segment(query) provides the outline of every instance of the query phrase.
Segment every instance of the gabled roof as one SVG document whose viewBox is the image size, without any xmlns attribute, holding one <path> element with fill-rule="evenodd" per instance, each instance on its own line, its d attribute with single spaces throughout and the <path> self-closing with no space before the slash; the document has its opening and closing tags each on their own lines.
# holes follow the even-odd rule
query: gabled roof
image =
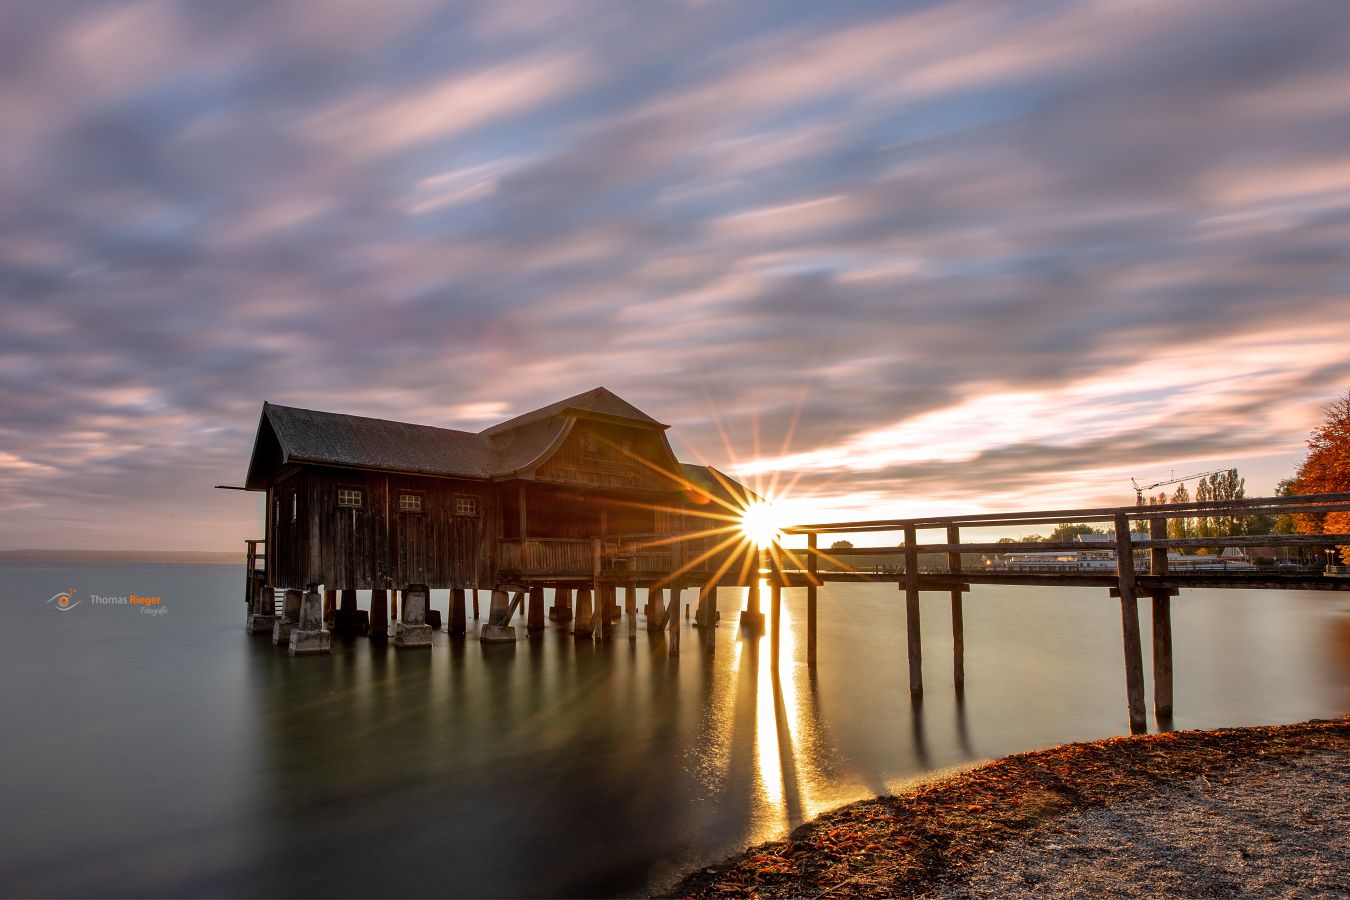
<svg viewBox="0 0 1350 900">
<path fill-rule="evenodd" d="M 639 410 L 602 386 L 521 415 L 482 431 L 483 435 L 494 436 L 506 431 L 526 426 L 543 420 L 555 418 L 566 412 L 581 412 L 607 417 L 632 420 L 645 425 L 664 429 L 668 427 Z"/>
<path fill-rule="evenodd" d="M 281 450 L 283 462 L 304 462 L 349 467 L 385 469 L 401 472 L 483 478 L 490 477 L 495 467 L 490 446 L 476 434 L 430 426 L 296 408 L 264 403 L 263 421 L 273 429 Z"/>
<path fill-rule="evenodd" d="M 621 421 L 655 431 L 668 428 L 601 386 L 476 433 L 436 427 L 264 403 L 245 487 L 259 490 L 269 479 L 263 468 L 268 457 L 278 452 L 282 465 L 295 462 L 478 479 L 509 478 L 535 466 L 562 442 L 579 416 Z"/>
</svg>

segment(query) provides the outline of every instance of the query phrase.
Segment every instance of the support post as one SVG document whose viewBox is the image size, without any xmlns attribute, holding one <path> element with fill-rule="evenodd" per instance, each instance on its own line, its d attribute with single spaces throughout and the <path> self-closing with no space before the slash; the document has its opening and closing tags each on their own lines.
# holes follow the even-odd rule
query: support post
<svg viewBox="0 0 1350 900">
<path fill-rule="evenodd" d="M 963 603 L 961 588 L 953 587 L 950 593 L 952 625 L 953 659 L 953 669 L 954 687 L 959 692 L 964 690 L 965 679 L 964 664 Z M 948 551 L 948 573 L 955 578 L 961 574 L 962 559 L 959 551 Z M 947 543 L 952 544 L 960 544 L 960 526 L 950 525 L 947 528 Z"/>
<path fill-rule="evenodd" d="M 401 613 L 395 625 L 394 646 L 401 649 L 422 648 L 430 648 L 432 643 L 431 628 L 426 622 L 426 611 L 428 606 L 429 590 L 425 584 L 408 585 L 404 592 Z"/>
<path fill-rule="evenodd" d="M 360 621 L 357 599 L 357 592 L 353 589 L 342 589 L 339 593 L 340 603 L 335 618 L 335 627 L 329 630 L 339 633 L 356 633 L 364 629 L 364 625 Z"/>
<path fill-rule="evenodd" d="M 389 617 L 389 610 L 388 591 L 382 589 L 372 590 L 370 615 L 366 635 L 373 641 L 384 643 L 388 639 Z"/>
<path fill-rule="evenodd" d="M 291 633 L 298 623 L 302 604 L 302 594 L 299 590 L 287 589 L 284 596 L 283 611 L 281 618 L 275 621 L 272 634 L 272 643 L 276 646 L 289 646 Z"/>
<path fill-rule="evenodd" d="M 515 629 L 509 622 L 517 603 L 511 601 L 506 590 L 494 589 L 491 594 L 491 600 L 488 621 L 480 627 L 479 641 L 486 643 L 501 642 L 513 642 L 517 639 Z"/>
<path fill-rule="evenodd" d="M 649 633 L 659 633 L 664 629 L 666 622 L 666 607 L 664 601 L 664 589 L 649 586 L 648 591 L 648 602 L 647 629 Z"/>
<path fill-rule="evenodd" d="M 671 655 L 678 654 L 680 646 L 681 626 L 679 613 L 681 589 L 678 583 L 671 583 L 670 602 L 666 610 L 666 618 L 669 630 L 668 651 Z"/>
<path fill-rule="evenodd" d="M 246 631 L 250 634 L 269 634 L 273 632 L 276 620 L 275 609 L 275 590 L 270 584 L 258 587 L 252 599 L 252 607 L 246 623 Z"/>
<path fill-rule="evenodd" d="M 923 690 L 920 603 L 917 540 L 917 531 L 915 525 L 906 525 L 904 529 L 904 558 L 905 562 L 904 585 L 906 601 L 906 616 L 909 682 L 911 696 L 922 696 Z"/>
<path fill-rule="evenodd" d="M 529 631 L 534 632 L 542 631 L 545 626 L 544 593 L 543 587 L 537 585 L 530 588 L 529 595 L 528 620 L 527 626 Z"/>
<path fill-rule="evenodd" d="M 323 615 L 325 627 L 332 631 L 336 626 L 337 602 L 337 591 L 334 589 L 325 588 L 323 595 Z"/>
<path fill-rule="evenodd" d="M 625 586 L 625 595 L 624 606 L 628 621 L 628 632 L 630 639 L 635 639 L 637 632 L 637 582 L 629 581 Z"/>
<path fill-rule="evenodd" d="M 598 584 L 595 600 L 595 609 L 593 615 L 594 626 L 593 631 L 602 641 L 609 640 L 612 634 L 613 623 L 614 591 L 614 584 Z"/>
<path fill-rule="evenodd" d="M 1168 720 L 1173 716 L 1173 657 L 1170 606 L 1170 590 L 1163 588 L 1152 591 L 1151 597 L 1151 613 L 1155 718 L 1161 722 Z M 1166 548 L 1152 548 L 1150 552 L 1150 574 L 1157 576 L 1166 576 L 1168 565 Z M 1150 538 L 1156 540 L 1166 539 L 1166 519 L 1151 519 L 1150 524 Z"/>
<path fill-rule="evenodd" d="M 549 618 L 554 621 L 565 622 L 573 619 L 572 601 L 572 588 L 555 588 L 555 597 L 554 604 L 549 610 Z"/>
<path fill-rule="evenodd" d="M 577 591 L 576 600 L 576 607 L 573 634 L 582 637 L 591 637 L 593 630 L 592 591 L 588 588 L 582 588 Z"/>
<path fill-rule="evenodd" d="M 310 585 L 303 596 L 298 623 L 291 631 L 289 641 L 288 652 L 291 656 L 331 653 L 331 634 L 324 626 L 324 617 L 323 598 L 316 585 Z"/>
<path fill-rule="evenodd" d="M 1143 733 L 1146 729 L 1146 713 L 1143 683 L 1142 656 L 1133 553 L 1129 521 L 1123 509 L 1114 514 L 1116 560 L 1122 616 L 1122 623 L 1128 710 L 1132 733 Z"/>
<path fill-rule="evenodd" d="M 762 609 L 760 590 L 761 584 L 758 571 L 759 567 L 755 565 L 751 577 L 751 581 L 748 586 L 747 603 L 746 609 L 741 613 L 740 623 L 742 628 L 757 633 L 762 633 L 765 621 Z M 757 550 L 750 550 L 752 554 Z"/>
<path fill-rule="evenodd" d="M 480 607 L 479 592 L 476 586 L 472 591 L 472 612 L 474 620 L 477 621 L 480 619 Z"/>
<path fill-rule="evenodd" d="M 465 590 L 461 588 L 456 588 L 451 590 L 448 631 L 452 635 L 465 635 L 467 631 L 467 621 L 465 603 Z"/>
<path fill-rule="evenodd" d="M 807 575 L 807 665 L 814 668 L 817 662 L 817 605 L 818 583 L 818 535 L 813 532 L 808 534 Z"/>
</svg>

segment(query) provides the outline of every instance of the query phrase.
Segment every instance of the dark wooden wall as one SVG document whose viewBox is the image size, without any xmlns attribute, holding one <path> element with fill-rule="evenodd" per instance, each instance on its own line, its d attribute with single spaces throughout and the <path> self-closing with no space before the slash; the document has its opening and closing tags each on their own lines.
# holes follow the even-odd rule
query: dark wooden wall
<svg viewBox="0 0 1350 900">
<path fill-rule="evenodd" d="M 675 482 L 659 473 L 671 469 L 674 463 L 663 433 L 649 429 L 628 427 L 578 419 L 562 446 L 534 472 L 538 481 L 611 489 L 654 491 L 669 491 L 675 488 Z M 645 465 L 632 456 L 639 457 L 652 465 Z"/>
<path fill-rule="evenodd" d="M 311 583 L 339 589 L 398 589 L 410 584 L 425 584 L 433 588 L 489 587 L 494 577 L 495 547 L 499 531 L 494 486 L 487 482 L 308 466 L 278 483 L 273 490 L 274 499 L 281 501 L 281 522 L 275 527 L 275 507 L 268 522 L 273 585 L 299 588 Z M 338 505 L 338 488 L 362 490 L 362 507 L 349 509 Z M 455 515 L 455 499 L 462 496 L 478 500 L 478 516 Z M 406 492 L 423 498 L 422 512 L 399 511 L 399 495 Z M 290 520 L 291 493 L 296 494 L 297 512 L 295 523 Z"/>
</svg>

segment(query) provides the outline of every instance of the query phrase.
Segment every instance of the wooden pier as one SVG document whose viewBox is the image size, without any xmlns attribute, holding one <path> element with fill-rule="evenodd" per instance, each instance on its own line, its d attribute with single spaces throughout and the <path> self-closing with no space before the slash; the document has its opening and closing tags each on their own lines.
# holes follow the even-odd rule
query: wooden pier
<svg viewBox="0 0 1350 900">
<path fill-rule="evenodd" d="M 959 692 L 965 685 L 962 595 L 974 584 L 1102 587 L 1120 601 L 1127 704 L 1132 732 L 1147 729 L 1138 599 L 1144 595 L 1151 600 L 1155 716 L 1165 724 L 1174 708 L 1171 601 L 1184 588 L 1313 590 L 1350 591 L 1350 580 L 1335 565 L 1322 572 L 1295 572 L 1259 567 L 1241 571 L 1169 572 L 1168 550 L 1223 547 L 1326 548 L 1350 544 L 1350 534 L 1267 534 L 1196 538 L 1167 538 L 1166 521 L 1180 518 L 1273 516 L 1350 510 L 1350 493 L 1340 493 L 1116 508 L 1065 509 L 804 525 L 783 529 L 786 536 L 805 535 L 805 548 L 774 546 L 767 576 L 775 586 L 805 586 L 807 593 L 807 663 L 816 665 L 817 589 L 824 582 L 896 582 L 904 595 L 910 694 L 918 698 L 923 692 L 920 592 L 949 592 L 952 610 L 953 682 Z M 1041 572 L 998 570 L 987 564 L 997 554 L 1044 551 L 1082 551 L 1089 546 L 1078 542 L 1013 542 L 961 541 L 961 530 L 1060 524 L 1107 524 L 1113 533 L 1114 572 L 1067 571 Z M 819 549 L 819 536 L 897 534 L 901 541 L 892 546 Z M 862 571 L 845 560 L 898 554 L 904 558 L 900 570 L 881 574 Z M 938 571 L 924 571 L 919 564 L 921 554 L 945 554 L 947 565 Z M 941 531 L 941 542 L 919 543 L 920 532 Z M 980 557 L 980 565 L 965 565 L 968 556 Z"/>
<path fill-rule="evenodd" d="M 975 584 L 1102 587 L 1120 602 L 1128 713 L 1133 730 L 1145 728 L 1146 710 L 1138 599 L 1150 598 L 1155 714 L 1165 722 L 1174 709 L 1171 601 L 1185 588 L 1350 590 L 1350 567 L 1332 566 L 1314 572 L 1264 568 L 1171 571 L 1168 551 L 1219 547 L 1324 548 L 1350 544 L 1346 534 L 1247 534 L 1219 537 L 1167 537 L 1169 519 L 1237 520 L 1350 510 L 1350 493 L 1085 509 L 1063 509 L 813 524 L 789 527 L 763 552 L 751 542 L 751 516 L 761 498 L 712 467 L 678 462 L 661 423 L 601 387 L 475 433 L 264 404 L 243 489 L 264 495 L 265 538 L 247 542 L 246 629 L 298 654 L 327 653 L 331 634 L 360 634 L 404 648 L 428 648 L 443 623 L 429 603 L 432 589 L 451 591 L 447 630 L 460 636 L 468 632 L 466 600 L 479 620 L 479 590 L 489 593 L 489 612 L 477 635 L 485 643 L 517 640 L 512 618 L 520 611 L 529 635 L 542 634 L 547 622 L 569 623 L 576 637 L 608 639 L 623 616 L 633 638 L 639 613 L 638 590 L 646 590 L 646 631 L 669 634 L 670 650 L 678 650 L 685 592 L 697 590 L 695 624 L 709 641 L 717 623 L 719 587 L 747 588 L 740 626 L 757 632 L 768 623 L 771 661 L 778 666 L 783 588 L 806 587 L 806 664 L 817 666 L 818 588 L 828 582 L 895 582 L 904 597 L 910 694 L 923 693 L 920 595 L 925 591 L 943 591 L 951 600 L 954 687 L 965 686 L 963 595 Z M 1046 572 L 992 563 L 1005 554 L 1084 551 L 1087 543 L 969 540 L 971 532 L 1065 523 L 1107 526 L 1114 538 L 1091 544 L 1110 569 L 1055 566 Z M 822 549 L 822 534 L 891 539 L 891 545 Z M 865 570 L 867 558 L 890 557 L 882 572 Z M 359 610 L 356 591 L 371 591 L 370 610 Z M 767 583 L 770 616 L 764 616 L 761 583 Z M 554 590 L 554 606 L 545 613 L 545 589 Z"/>
</svg>

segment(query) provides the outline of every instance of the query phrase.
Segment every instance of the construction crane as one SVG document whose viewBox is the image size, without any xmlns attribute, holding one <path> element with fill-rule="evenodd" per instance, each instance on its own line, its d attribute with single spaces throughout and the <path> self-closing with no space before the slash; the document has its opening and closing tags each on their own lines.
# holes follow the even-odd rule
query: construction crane
<svg viewBox="0 0 1350 900">
<path fill-rule="evenodd" d="M 1144 506 L 1144 492 L 1164 486 L 1207 477 L 1211 475 L 1221 474 L 1237 471 L 1233 469 L 1221 469 L 1192 474 L 1181 477 L 1177 477 L 1151 484 L 1142 486 L 1133 477 L 1131 481 L 1137 496 L 1137 506 Z"/>
</svg>

